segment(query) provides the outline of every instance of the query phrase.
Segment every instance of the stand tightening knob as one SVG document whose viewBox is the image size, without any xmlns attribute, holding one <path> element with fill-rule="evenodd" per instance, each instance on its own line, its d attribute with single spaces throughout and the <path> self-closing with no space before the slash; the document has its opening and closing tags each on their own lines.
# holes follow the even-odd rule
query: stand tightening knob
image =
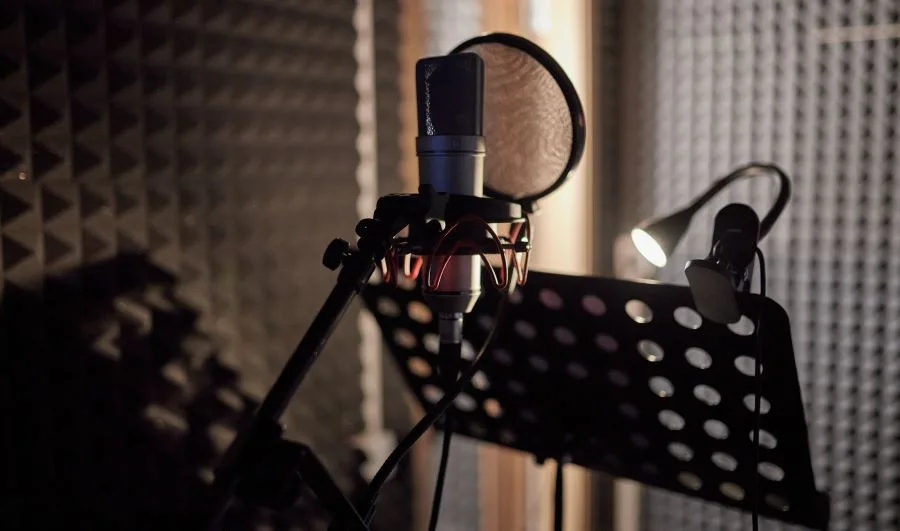
<svg viewBox="0 0 900 531">
<path fill-rule="evenodd" d="M 346 241 L 342 239 L 334 239 L 328 246 L 325 251 L 323 258 L 323 265 L 330 270 L 336 270 L 341 266 L 345 257 L 348 256 L 350 248 L 350 244 Z"/>
</svg>

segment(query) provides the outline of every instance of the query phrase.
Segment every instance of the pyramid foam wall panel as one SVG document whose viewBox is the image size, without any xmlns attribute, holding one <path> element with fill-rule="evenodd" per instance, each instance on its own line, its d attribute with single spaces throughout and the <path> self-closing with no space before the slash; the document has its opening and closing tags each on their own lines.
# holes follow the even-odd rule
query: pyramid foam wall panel
<svg viewBox="0 0 900 531">
<path fill-rule="evenodd" d="M 334 274 L 321 267 L 319 257 L 332 237 L 351 237 L 355 221 L 357 137 L 353 13 L 353 0 L 264 1 L 260 0 L 4 0 L 0 5 L 0 399 L 0 504 L 4 529 L 33 528 L 35 520 L 57 511 L 90 528 L 139 529 L 174 528 L 192 513 L 238 423 L 259 403 L 333 283 Z M 350 439 L 361 431 L 358 340 L 354 311 L 347 317 L 284 416 L 289 436 L 312 444 L 347 493 L 357 488 L 357 460 Z M 237 507 L 227 529 L 318 528 L 319 512 L 307 501 L 282 518 Z"/>
</svg>

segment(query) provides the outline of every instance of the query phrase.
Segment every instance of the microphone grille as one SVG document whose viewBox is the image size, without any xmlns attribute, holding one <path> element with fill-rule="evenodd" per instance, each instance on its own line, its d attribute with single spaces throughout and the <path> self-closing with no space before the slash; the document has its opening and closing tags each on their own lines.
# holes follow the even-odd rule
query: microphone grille
<svg viewBox="0 0 900 531">
<path fill-rule="evenodd" d="M 443 136 L 448 135 L 479 136 L 483 135 L 483 85 L 484 67 L 482 59 L 477 54 L 465 53 L 421 59 L 416 64 L 416 87 L 419 136 Z"/>
</svg>

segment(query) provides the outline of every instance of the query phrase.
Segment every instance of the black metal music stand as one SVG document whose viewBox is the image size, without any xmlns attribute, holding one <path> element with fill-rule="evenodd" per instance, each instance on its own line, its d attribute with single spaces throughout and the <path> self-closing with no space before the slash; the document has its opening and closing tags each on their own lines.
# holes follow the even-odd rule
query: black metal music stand
<svg viewBox="0 0 900 531">
<path fill-rule="evenodd" d="M 761 516 L 825 530 L 829 519 L 829 498 L 816 490 L 809 452 L 807 430 L 787 314 L 774 300 L 743 294 L 738 299 L 744 318 L 738 325 L 725 326 L 703 320 L 694 309 L 690 289 L 675 285 L 531 272 L 527 284 L 516 291 L 480 371 L 456 401 L 454 431 L 467 436 L 534 454 L 539 460 L 558 459 L 746 511 L 753 510 L 754 483 L 759 474 Z M 411 389 L 426 408 L 441 398 L 441 385 L 435 373 L 438 340 L 435 325 L 418 289 L 375 284 L 362 293 Z M 464 325 L 469 359 L 490 330 L 498 294 L 487 293 Z M 763 352 L 760 466 L 754 471 L 754 358 L 758 347 L 754 324 L 761 311 L 759 346 Z"/>
</svg>

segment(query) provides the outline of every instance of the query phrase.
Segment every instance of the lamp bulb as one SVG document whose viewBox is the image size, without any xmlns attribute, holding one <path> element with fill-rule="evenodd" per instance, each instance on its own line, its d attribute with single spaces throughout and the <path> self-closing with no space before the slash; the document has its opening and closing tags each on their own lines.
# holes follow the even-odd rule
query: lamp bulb
<svg viewBox="0 0 900 531">
<path fill-rule="evenodd" d="M 648 233 L 644 229 L 636 228 L 631 231 L 632 241 L 641 255 L 656 267 L 664 267 L 667 262 L 667 258 L 666 254 L 658 242 Z"/>
</svg>

